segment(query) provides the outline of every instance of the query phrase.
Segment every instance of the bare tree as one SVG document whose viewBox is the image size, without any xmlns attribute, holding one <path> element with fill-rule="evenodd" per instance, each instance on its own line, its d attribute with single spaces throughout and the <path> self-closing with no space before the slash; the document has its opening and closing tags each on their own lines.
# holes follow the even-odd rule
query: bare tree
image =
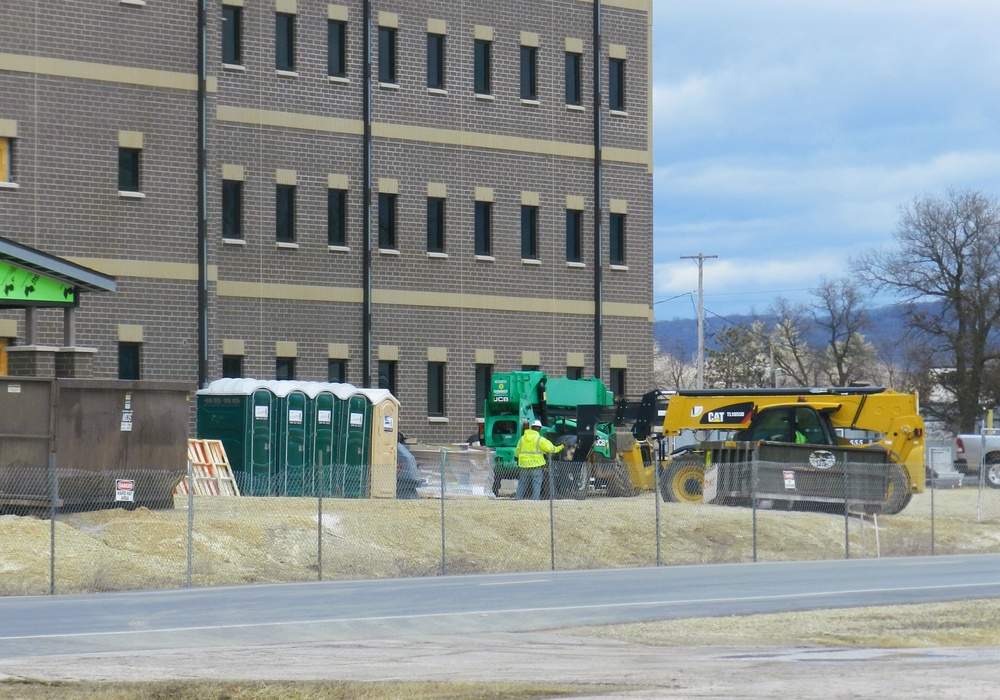
<svg viewBox="0 0 1000 700">
<path fill-rule="evenodd" d="M 865 379 L 874 358 L 874 348 L 865 342 L 862 332 L 868 326 L 867 311 L 860 285 L 855 281 L 849 279 L 831 280 L 823 278 L 819 287 L 810 291 L 817 301 L 811 306 L 811 318 L 816 327 L 823 333 L 824 339 L 823 355 L 826 359 L 827 373 L 830 382 L 837 386 L 847 386 L 850 382 Z"/>
<path fill-rule="evenodd" d="M 949 191 L 944 198 L 918 197 L 903 208 L 894 238 L 897 244 L 895 249 L 874 250 L 851 262 L 865 283 L 876 289 L 890 290 L 909 303 L 905 307 L 909 324 L 924 335 L 924 365 L 950 365 L 951 371 L 938 374 L 945 389 L 954 393 L 955 403 L 945 416 L 951 426 L 964 431 L 974 430 L 977 416 L 981 414 L 986 364 L 998 356 L 992 336 L 1000 319 L 1000 208 L 994 198 L 973 191 Z"/>
<path fill-rule="evenodd" d="M 685 362 L 677 355 L 681 353 L 665 352 L 661 351 L 659 344 L 657 344 L 653 365 L 653 377 L 655 386 L 660 389 L 668 389 L 679 390 L 691 388 L 695 385 L 697 371 L 693 362 Z"/>
<path fill-rule="evenodd" d="M 714 339 L 719 348 L 707 350 L 705 377 L 706 386 L 717 388 L 756 388 L 770 386 L 772 378 L 768 337 L 763 325 L 758 319 L 748 325 L 743 323 L 730 326 L 715 334 Z"/>
<path fill-rule="evenodd" d="M 809 386 L 816 383 L 817 369 L 817 354 L 807 341 L 811 323 L 808 306 L 801 304 L 794 304 L 779 296 L 767 313 L 774 316 L 777 320 L 771 334 L 774 352 L 774 360 L 778 370 L 792 385 Z"/>
</svg>

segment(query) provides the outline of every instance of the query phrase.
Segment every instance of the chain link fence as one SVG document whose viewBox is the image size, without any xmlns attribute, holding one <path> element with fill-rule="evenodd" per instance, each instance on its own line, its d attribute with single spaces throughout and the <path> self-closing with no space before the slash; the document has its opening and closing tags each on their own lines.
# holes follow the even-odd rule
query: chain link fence
<svg viewBox="0 0 1000 700">
<path fill-rule="evenodd" d="M 494 494 L 493 470 L 485 450 L 414 450 L 419 476 L 398 486 L 398 498 L 368 498 L 374 473 L 396 472 L 397 464 L 366 469 L 344 465 L 327 471 L 269 480 L 238 478 L 239 496 L 186 494 L 165 497 L 186 474 L 166 471 L 86 472 L 82 471 L 6 469 L 0 476 L 0 595 L 29 595 L 287 582 L 744 562 L 1000 552 L 1000 491 L 981 482 L 915 493 L 898 515 L 882 514 L 880 505 L 895 485 L 880 465 L 848 464 L 825 470 L 754 461 L 732 471 L 741 484 L 719 482 L 713 505 L 665 502 L 657 489 L 625 494 L 589 475 L 587 489 L 549 489 L 551 497 L 536 501 L 514 499 L 515 480 L 501 479 Z M 551 483 L 558 483 L 557 464 L 549 467 Z"/>
</svg>

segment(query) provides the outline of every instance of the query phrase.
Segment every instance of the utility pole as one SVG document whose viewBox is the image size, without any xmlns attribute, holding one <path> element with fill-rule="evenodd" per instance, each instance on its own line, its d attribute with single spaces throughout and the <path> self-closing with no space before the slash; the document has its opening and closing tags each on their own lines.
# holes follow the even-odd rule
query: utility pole
<svg viewBox="0 0 1000 700">
<path fill-rule="evenodd" d="M 716 255 L 707 255 L 700 253 L 696 256 L 681 256 L 681 259 L 695 259 L 698 263 L 698 316 L 697 320 L 698 324 L 698 346 L 697 369 L 696 388 L 700 389 L 704 388 L 704 316 L 703 293 L 703 267 L 705 259 L 714 259 L 719 257 Z"/>
</svg>

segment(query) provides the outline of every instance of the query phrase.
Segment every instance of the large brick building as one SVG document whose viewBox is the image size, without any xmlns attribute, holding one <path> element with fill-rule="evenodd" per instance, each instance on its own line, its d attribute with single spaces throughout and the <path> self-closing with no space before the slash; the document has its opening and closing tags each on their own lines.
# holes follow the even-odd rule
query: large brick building
<svg viewBox="0 0 1000 700">
<path fill-rule="evenodd" d="M 0 29 L 0 235 L 117 279 L 116 293 L 85 295 L 76 315 L 75 343 L 95 348 L 94 376 L 206 382 L 224 376 L 346 381 L 359 385 L 389 384 L 400 400 L 402 431 L 431 440 L 458 440 L 471 433 L 488 372 L 537 367 L 554 375 L 600 376 L 618 392 L 636 395 L 650 388 L 652 361 L 652 185 L 650 92 L 651 0 L 187 0 L 78 0 L 72 3 L 8 2 Z M 0 347 L 25 344 L 24 313 L 0 308 Z M 62 315 L 38 313 L 32 343 L 65 343 Z"/>
</svg>

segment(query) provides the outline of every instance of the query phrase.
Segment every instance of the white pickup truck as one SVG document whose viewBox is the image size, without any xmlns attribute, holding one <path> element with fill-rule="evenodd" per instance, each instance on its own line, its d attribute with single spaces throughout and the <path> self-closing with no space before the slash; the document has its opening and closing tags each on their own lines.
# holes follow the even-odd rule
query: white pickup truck
<svg viewBox="0 0 1000 700">
<path fill-rule="evenodd" d="M 987 485 L 993 488 L 1000 488 L 1000 434 L 983 436 L 979 434 L 962 434 L 955 439 L 955 455 L 954 466 L 957 471 L 973 477 L 978 481 L 981 468 L 985 469 L 984 480 Z"/>
</svg>

